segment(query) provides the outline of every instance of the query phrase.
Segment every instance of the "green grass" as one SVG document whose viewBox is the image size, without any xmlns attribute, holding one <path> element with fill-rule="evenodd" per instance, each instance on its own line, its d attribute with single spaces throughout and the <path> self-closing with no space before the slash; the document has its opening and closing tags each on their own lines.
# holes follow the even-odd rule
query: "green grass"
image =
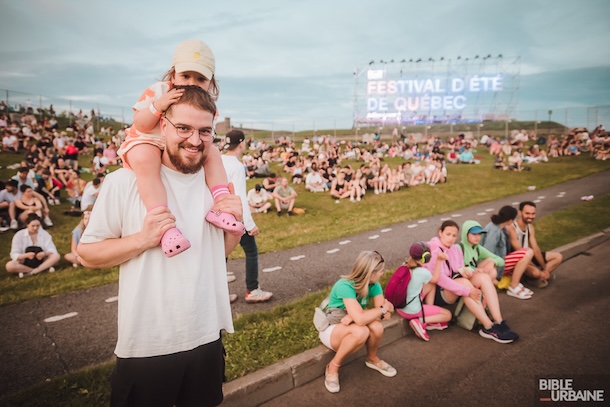
<svg viewBox="0 0 610 407">
<path fill-rule="evenodd" d="M 530 172 L 508 172 L 493 170 L 491 157 L 482 149 L 476 154 L 483 160 L 480 165 L 448 165 L 449 183 L 433 186 L 424 185 L 381 195 L 367 194 L 361 202 L 353 204 L 343 199 L 338 205 L 325 193 L 316 194 L 305 191 L 304 185 L 293 185 L 299 195 L 296 206 L 306 209 L 306 214 L 292 217 L 278 217 L 272 212 L 265 214 L 255 214 L 254 219 L 262 233 L 256 238 L 260 253 L 270 252 L 338 238 L 402 222 L 451 211 L 526 191 L 529 185 L 535 185 L 539 189 L 610 169 L 610 161 L 597 161 L 587 155 L 555 158 L 544 164 L 533 165 Z M 118 268 L 91 270 L 73 267 L 62 259 L 53 274 L 43 274 L 32 278 L 20 279 L 5 272 L 0 273 L 0 306 L 88 288 L 118 281 Z M 51 207 L 52 216 L 55 226 L 51 231 L 58 250 L 62 255 L 70 251 L 70 233 L 80 219 L 67 216 L 62 213 L 70 208 L 68 203 Z M 3 180 L 15 174 L 16 170 L 7 170 L 6 165 L 14 163 L 20 156 L 0 152 L 0 176 Z M 9 259 L 10 246 L 13 233 L 9 231 L 0 235 L 0 263 L 5 264 Z M 230 254 L 231 260 L 245 256 L 240 246 Z M 393 168 L 403 160 L 395 158 L 386 160 Z M 81 158 L 81 166 L 88 167 L 91 156 Z M 261 180 L 252 179 L 247 181 L 248 189 Z M 274 163 L 271 170 L 281 173 L 279 164 Z M 356 168 L 362 163 L 348 162 Z M 84 174 L 83 179 L 90 179 L 91 174 Z"/>
<path fill-rule="evenodd" d="M 328 288 L 319 292 L 308 295 L 289 304 L 279 306 L 270 311 L 241 315 L 235 319 L 235 334 L 224 335 L 224 343 L 227 351 L 226 372 L 229 381 L 260 369 L 319 345 L 318 335 L 311 321 L 313 310 L 329 292 Z M 39 384 L 15 394 L 8 395 L 0 398 L 0 405 L 11 406 L 45 407 L 51 405 L 59 405 L 67 407 L 90 406 L 104 406 L 109 404 L 110 387 L 107 381 L 115 362 L 109 362 L 99 366 L 86 369 Z M 536 223 L 538 238 L 546 248 L 553 248 L 603 230 L 610 226 L 610 195 L 606 195 L 538 219 Z M 386 286 L 390 273 L 384 273 L 381 283 Z M 391 271 L 399 265 L 387 266 Z"/>
</svg>

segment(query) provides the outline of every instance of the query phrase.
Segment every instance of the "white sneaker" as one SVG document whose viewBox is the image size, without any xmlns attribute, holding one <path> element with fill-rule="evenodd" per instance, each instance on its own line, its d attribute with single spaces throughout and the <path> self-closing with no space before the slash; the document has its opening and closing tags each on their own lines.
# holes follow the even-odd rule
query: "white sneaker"
<svg viewBox="0 0 610 407">
<path fill-rule="evenodd" d="M 57 270 L 53 267 L 50 267 L 48 270 L 49 273 L 53 273 Z"/>
<path fill-rule="evenodd" d="M 60 199 L 55 199 L 55 205 L 60 205 L 61 201 L 60 203 Z"/>
<path fill-rule="evenodd" d="M 236 279 L 235 275 L 227 275 L 227 279 L 228 283 L 234 282 Z"/>
<path fill-rule="evenodd" d="M 47 199 L 48 203 L 49 206 L 53 206 L 55 203 L 53 199 L 49 198 Z"/>
<path fill-rule="evenodd" d="M 10 229 L 14 229 L 13 230 L 18 228 L 18 223 L 16 219 L 12 219 L 14 220 L 11 220 L 10 225 Z"/>
<path fill-rule="evenodd" d="M 9 227 L 7 226 L 3 226 L 1 227 L 0 228 L 0 232 L 5 232 L 9 230 Z"/>
<path fill-rule="evenodd" d="M 263 302 L 270 300 L 273 295 L 271 292 L 267 292 L 262 290 L 259 288 L 256 289 L 246 293 L 245 297 L 245 301 L 250 303 Z"/>
<path fill-rule="evenodd" d="M 53 225 L 53 224 L 49 217 L 48 216 L 44 218 L 44 224 L 48 227 L 54 226 Z"/>
</svg>

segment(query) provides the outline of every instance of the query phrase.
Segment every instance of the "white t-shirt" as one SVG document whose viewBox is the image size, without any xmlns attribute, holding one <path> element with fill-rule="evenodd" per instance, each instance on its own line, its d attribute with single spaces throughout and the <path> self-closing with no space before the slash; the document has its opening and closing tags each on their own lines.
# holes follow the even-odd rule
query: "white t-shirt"
<svg viewBox="0 0 610 407">
<path fill-rule="evenodd" d="M 81 211 L 83 211 L 89 206 L 94 204 L 97 198 L 96 193 L 98 193 L 101 187 L 101 185 L 97 188 L 94 187 L 92 183 L 88 183 L 85 188 L 82 194 L 81 201 Z"/>
<path fill-rule="evenodd" d="M 213 205 L 213 198 L 206 184 L 203 169 L 196 174 L 183 174 L 162 166 L 161 175 L 167 194 L 168 204 L 176 218 L 177 226 L 192 245 L 190 249 L 176 256 L 167 259 L 160 246 L 148 250 L 120 265 L 118 313 L 118 338 L 115 354 L 121 358 L 158 356 L 191 350 L 199 346 L 218 340 L 222 329 L 233 333 L 233 327 L 226 276 L 225 248 L 223 231 L 205 221 L 204 217 Z M 88 225 L 81 239 L 81 243 L 92 243 L 134 234 L 141 231 L 146 211 L 137 190 L 135 175 L 132 171 L 122 168 L 108 175 L 103 183 Z"/>
<path fill-rule="evenodd" d="M 224 154 L 221 157 L 227 176 L 228 181 L 233 183 L 235 194 L 241 198 L 244 224 L 246 230 L 250 231 L 257 227 L 252 217 L 247 199 L 245 169 L 243 164 L 236 156 Z"/>
<path fill-rule="evenodd" d="M 51 236 L 47 231 L 41 228 L 38 231 L 38 240 L 36 244 L 34 244 L 27 229 L 20 230 L 13 236 L 10 255 L 12 260 L 16 260 L 21 254 L 25 253 L 25 249 L 30 246 L 39 246 L 43 251 L 57 254 L 58 253 Z"/>
</svg>

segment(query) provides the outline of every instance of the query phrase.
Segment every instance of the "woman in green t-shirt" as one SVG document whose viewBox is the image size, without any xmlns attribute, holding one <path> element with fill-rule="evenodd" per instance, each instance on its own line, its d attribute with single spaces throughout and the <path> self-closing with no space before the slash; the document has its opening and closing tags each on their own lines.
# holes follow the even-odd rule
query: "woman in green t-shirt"
<svg viewBox="0 0 610 407">
<path fill-rule="evenodd" d="M 323 344 L 337 353 L 327 366 L 325 374 L 325 386 L 329 392 L 334 393 L 340 391 L 339 378 L 339 369 L 343 361 L 350 355 L 356 352 L 365 345 L 367 350 L 366 366 L 377 371 L 388 377 L 396 376 L 396 370 L 378 357 L 377 352 L 382 339 L 384 329 L 381 320 L 389 318 L 394 310 L 393 305 L 384 298 L 382 288 L 378 281 L 384 271 L 384 259 L 377 251 L 364 251 L 359 254 L 349 275 L 343 277 L 335 283 L 330 293 L 328 306 L 326 311 L 330 326 L 320 333 L 320 338 Z M 371 297 L 373 301 L 373 308 L 365 309 Z"/>
</svg>

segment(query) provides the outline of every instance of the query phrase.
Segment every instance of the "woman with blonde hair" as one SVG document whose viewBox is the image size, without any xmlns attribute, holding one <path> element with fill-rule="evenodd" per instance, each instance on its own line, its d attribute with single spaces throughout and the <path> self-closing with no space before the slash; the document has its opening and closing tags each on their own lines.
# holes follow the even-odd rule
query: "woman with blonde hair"
<svg viewBox="0 0 610 407">
<path fill-rule="evenodd" d="M 390 317 L 394 310 L 392 303 L 385 299 L 379 280 L 384 271 L 384 258 L 376 251 L 363 251 L 358 255 L 351 272 L 337 281 L 331 291 L 326 312 L 327 318 L 330 325 L 320 333 L 320 339 L 325 346 L 336 352 L 335 356 L 326 367 L 325 378 L 325 386 L 329 392 L 334 393 L 340 391 L 339 378 L 339 370 L 344 360 L 349 356 L 365 346 L 367 353 L 365 365 L 370 368 L 378 371 L 386 377 L 392 377 L 396 375 L 396 370 L 387 363 L 379 358 L 377 354 L 383 335 L 384 329 L 381 321 Z M 373 308 L 365 309 L 370 298 L 373 302 Z"/>
</svg>

